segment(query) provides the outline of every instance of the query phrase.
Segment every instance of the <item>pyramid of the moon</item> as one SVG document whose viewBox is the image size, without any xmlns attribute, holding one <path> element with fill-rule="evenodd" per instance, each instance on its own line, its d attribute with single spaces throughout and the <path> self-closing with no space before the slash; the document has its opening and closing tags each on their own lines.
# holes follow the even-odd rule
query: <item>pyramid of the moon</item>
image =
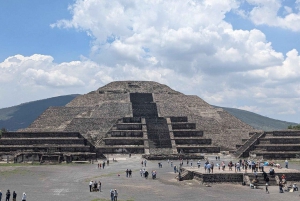
<svg viewBox="0 0 300 201">
<path fill-rule="evenodd" d="M 193 95 L 186 95 L 174 90 L 167 86 L 156 82 L 146 81 L 116 81 L 108 84 L 96 90 L 84 95 L 79 96 L 63 107 L 50 107 L 42 114 L 27 128 L 20 131 L 25 132 L 78 132 L 90 142 L 104 153 L 126 152 L 137 153 L 154 153 L 158 152 L 171 153 L 201 153 L 205 152 L 214 153 L 224 150 L 236 149 L 236 145 L 242 144 L 242 139 L 249 138 L 249 132 L 255 131 L 252 127 L 241 121 L 228 113 L 222 109 L 213 107 L 197 96 Z"/>
</svg>

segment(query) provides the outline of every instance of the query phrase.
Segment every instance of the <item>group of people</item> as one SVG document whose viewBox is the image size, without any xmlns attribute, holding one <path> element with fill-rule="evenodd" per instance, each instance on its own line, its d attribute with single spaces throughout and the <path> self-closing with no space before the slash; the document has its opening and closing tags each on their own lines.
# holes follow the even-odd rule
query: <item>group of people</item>
<svg viewBox="0 0 300 201">
<path fill-rule="evenodd" d="M 110 191 L 111 201 L 117 201 L 118 194 L 117 189 L 111 189 Z"/>
<path fill-rule="evenodd" d="M 132 170 L 130 168 L 128 171 L 128 169 L 124 172 L 126 172 L 126 177 L 132 177 Z"/>
<path fill-rule="evenodd" d="M 104 170 L 106 163 L 104 160 L 103 163 L 98 163 L 98 169 L 99 169 L 103 168 Z M 107 160 L 107 165 L 109 165 L 109 160 Z M 114 159 L 113 158 L 113 160 L 114 160 Z"/>
<path fill-rule="evenodd" d="M 6 197 L 5 201 L 9 201 L 11 196 L 11 194 L 10 190 L 7 190 L 5 197 Z M 17 195 L 17 194 L 14 190 L 12 195 L 13 201 L 16 201 Z M 22 201 L 26 201 L 27 197 L 26 193 L 24 192 L 23 191 L 22 200 Z M 2 201 L 2 193 L 0 189 L 0 201 Z"/>
<path fill-rule="evenodd" d="M 141 162 L 142 167 L 146 167 L 147 165 L 147 160 L 146 159 L 142 161 Z"/>
<path fill-rule="evenodd" d="M 100 181 L 96 182 L 98 181 L 90 181 L 89 186 L 90 192 L 94 192 L 97 191 L 101 192 L 101 185 L 102 185 Z"/>
</svg>

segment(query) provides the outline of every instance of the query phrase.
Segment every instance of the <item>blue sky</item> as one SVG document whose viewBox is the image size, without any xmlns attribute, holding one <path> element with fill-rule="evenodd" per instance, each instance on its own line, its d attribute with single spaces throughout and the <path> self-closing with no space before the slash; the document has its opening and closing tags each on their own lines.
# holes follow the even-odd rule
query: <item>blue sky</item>
<svg viewBox="0 0 300 201">
<path fill-rule="evenodd" d="M 61 95 L 78 93 L 83 94 L 96 89 L 112 81 L 121 80 L 148 80 L 160 82 L 186 94 L 195 94 L 211 104 L 221 106 L 239 108 L 277 119 L 300 123 L 300 58 L 298 52 L 300 48 L 300 25 L 299 0 L 226 0 L 222 1 L 212 0 L 153 1 L 135 0 L 124 1 L 114 0 L 109 1 L 91 0 L 40 1 L 36 0 L 4 1 L 0 2 L 0 85 L 0 109 L 30 101 Z"/>
</svg>

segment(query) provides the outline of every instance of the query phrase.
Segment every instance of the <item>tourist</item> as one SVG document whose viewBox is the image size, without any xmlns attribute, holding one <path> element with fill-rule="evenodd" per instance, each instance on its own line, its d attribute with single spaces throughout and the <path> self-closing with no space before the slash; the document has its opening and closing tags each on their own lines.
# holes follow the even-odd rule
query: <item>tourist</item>
<svg viewBox="0 0 300 201">
<path fill-rule="evenodd" d="M 211 168 L 211 164 L 209 162 L 206 166 L 207 169 L 209 174 L 210 174 Z"/>
<path fill-rule="evenodd" d="M 216 156 L 215 158 L 217 162 L 218 157 Z"/>
<path fill-rule="evenodd" d="M 116 189 L 114 189 L 114 201 L 117 201 L 118 193 Z"/>
<path fill-rule="evenodd" d="M 173 161 L 170 162 L 171 167 L 173 167 Z"/>
<path fill-rule="evenodd" d="M 266 186 L 265 189 L 267 194 L 269 194 L 268 187 L 269 183 L 268 185 L 268 182 L 266 182 Z"/>
<path fill-rule="evenodd" d="M 0 201 L 2 201 L 2 193 L 0 189 Z"/>
<path fill-rule="evenodd" d="M 232 168 L 233 164 L 231 160 L 228 164 L 229 170 L 232 171 Z"/>
<path fill-rule="evenodd" d="M 144 174 L 146 179 L 148 179 L 148 171 L 146 170 Z"/>
<path fill-rule="evenodd" d="M 6 201 L 9 201 L 11 195 L 10 190 L 7 190 L 6 197 Z"/>
<path fill-rule="evenodd" d="M 275 171 L 274 168 L 271 167 L 269 171 L 269 173 L 271 176 L 275 175 Z"/>
<path fill-rule="evenodd" d="M 191 160 L 190 163 L 191 167 L 193 167 L 193 160 Z"/>
<path fill-rule="evenodd" d="M 218 160 L 220 161 L 220 156 L 218 156 Z"/>
<path fill-rule="evenodd" d="M 284 173 L 281 177 L 282 183 L 282 184 L 286 184 L 286 177 Z"/>
<path fill-rule="evenodd" d="M 129 173 L 129 172 L 128 168 L 125 172 L 126 172 L 126 177 L 128 177 Z"/>
<path fill-rule="evenodd" d="M 92 189 L 93 181 L 90 181 L 89 185 L 90 191 L 91 193 L 92 191 Z"/>
<path fill-rule="evenodd" d="M 102 165 L 103 169 L 105 168 L 105 163 L 104 161 Z"/>
<path fill-rule="evenodd" d="M 241 171 L 240 167 L 240 163 L 238 162 L 237 161 L 236 166 L 237 171 L 241 172 L 239 171 Z"/>
<path fill-rule="evenodd" d="M 285 163 L 285 168 L 289 169 L 288 168 L 288 160 L 286 158 Z"/>
<path fill-rule="evenodd" d="M 145 167 L 142 172 L 143 173 L 143 177 L 145 177 L 145 171 L 146 173 Z"/>
<path fill-rule="evenodd" d="M 258 175 L 255 169 L 254 171 L 254 175 L 257 180 Z"/>
<path fill-rule="evenodd" d="M 226 166 L 224 161 L 222 161 L 222 171 L 225 171 L 225 166 Z"/>
<path fill-rule="evenodd" d="M 111 189 L 110 191 L 111 201 L 114 201 L 114 189 Z"/>
<path fill-rule="evenodd" d="M 246 174 L 247 172 L 248 165 L 246 161 L 245 160 L 244 168 Z"/>
<path fill-rule="evenodd" d="M 17 195 L 17 194 L 14 190 L 13 192 L 13 201 L 16 201 Z"/>
<path fill-rule="evenodd" d="M 219 171 L 220 171 L 220 164 L 218 163 L 216 163 L 216 165 Z"/>
<path fill-rule="evenodd" d="M 140 169 L 140 174 L 142 178 L 143 175 L 143 171 L 144 170 Z"/>
<path fill-rule="evenodd" d="M 145 168 L 147 163 L 147 162 L 146 158 L 144 162 Z"/>
<path fill-rule="evenodd" d="M 199 159 L 197 163 L 198 168 L 200 168 L 201 162 Z"/>
<path fill-rule="evenodd" d="M 296 183 L 295 182 L 292 186 L 292 187 L 294 191 L 298 191 L 298 188 Z"/>
<path fill-rule="evenodd" d="M 132 171 L 133 170 L 129 169 L 129 177 L 133 176 L 132 175 Z"/>
<path fill-rule="evenodd" d="M 279 183 L 279 191 L 280 193 L 284 193 L 283 189 L 283 185 L 281 181 Z"/>
<path fill-rule="evenodd" d="M 101 191 L 101 185 L 102 185 L 100 181 L 98 181 L 98 189 L 100 193 Z"/>
<path fill-rule="evenodd" d="M 144 163 L 142 160 L 141 162 L 142 168 Z"/>
<path fill-rule="evenodd" d="M 214 165 L 213 161 L 212 163 L 211 161 L 211 171 L 213 174 Z"/>
<path fill-rule="evenodd" d="M 152 172 L 152 179 L 156 179 L 156 171 L 154 169 Z"/>
<path fill-rule="evenodd" d="M 177 169 L 176 164 L 174 167 L 174 173 L 176 173 Z"/>
<path fill-rule="evenodd" d="M 26 201 L 27 197 L 26 193 L 24 192 L 23 191 L 22 200 L 22 201 Z"/>
</svg>

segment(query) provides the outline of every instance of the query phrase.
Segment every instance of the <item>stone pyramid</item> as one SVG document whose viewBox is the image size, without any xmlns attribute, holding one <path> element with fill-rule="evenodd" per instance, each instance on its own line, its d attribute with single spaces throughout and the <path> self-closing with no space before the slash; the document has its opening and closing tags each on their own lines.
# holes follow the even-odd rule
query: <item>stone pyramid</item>
<svg viewBox="0 0 300 201">
<path fill-rule="evenodd" d="M 224 150 L 233 150 L 238 145 L 242 144 L 242 139 L 249 138 L 249 132 L 255 131 L 252 127 L 241 121 L 228 113 L 222 109 L 213 107 L 197 96 L 193 95 L 186 95 L 174 90 L 167 86 L 156 82 L 148 81 L 116 81 L 108 84 L 96 90 L 84 95 L 79 96 L 63 107 L 50 107 L 42 114 L 27 128 L 21 131 L 26 132 L 79 132 L 86 138 L 96 147 L 105 149 L 114 152 L 127 151 L 130 149 L 136 152 L 154 152 L 155 148 L 170 149 L 170 153 L 189 152 L 216 152 L 221 149 Z M 219 150 L 212 147 L 219 147 Z M 124 137 L 121 141 L 119 137 Z"/>
</svg>

